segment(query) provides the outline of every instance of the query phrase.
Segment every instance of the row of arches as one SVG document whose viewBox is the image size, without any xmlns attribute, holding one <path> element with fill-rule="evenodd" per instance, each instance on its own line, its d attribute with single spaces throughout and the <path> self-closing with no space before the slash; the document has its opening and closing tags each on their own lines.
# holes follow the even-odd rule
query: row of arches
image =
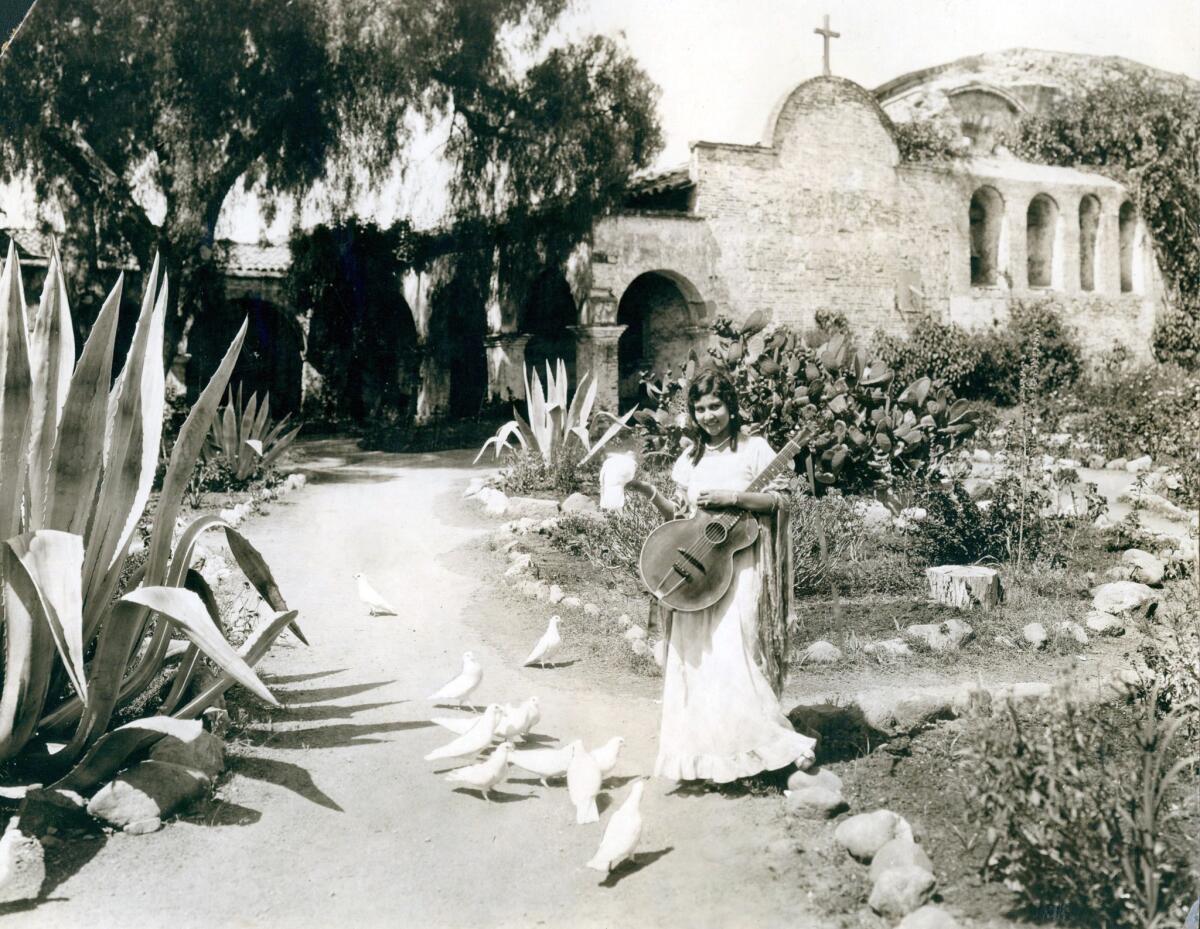
<svg viewBox="0 0 1200 929">
<path fill-rule="evenodd" d="M 997 286 L 1002 275 L 1012 282 L 1005 200 L 994 187 L 983 185 L 972 194 L 968 211 L 970 246 L 970 282 L 973 287 Z M 1055 200 L 1047 194 L 1039 193 L 1030 200 L 1025 215 L 1026 285 L 1031 288 L 1063 289 L 1067 272 L 1063 267 L 1067 222 Z M 1079 255 L 1078 283 L 1080 291 L 1093 292 L 1103 278 L 1105 256 L 1110 252 L 1102 240 L 1102 205 L 1096 195 L 1088 194 L 1081 198 L 1075 223 Z M 1121 293 L 1130 293 L 1140 289 L 1135 260 L 1136 211 L 1130 201 L 1123 201 L 1117 215 L 1118 240 L 1119 284 Z"/>
</svg>

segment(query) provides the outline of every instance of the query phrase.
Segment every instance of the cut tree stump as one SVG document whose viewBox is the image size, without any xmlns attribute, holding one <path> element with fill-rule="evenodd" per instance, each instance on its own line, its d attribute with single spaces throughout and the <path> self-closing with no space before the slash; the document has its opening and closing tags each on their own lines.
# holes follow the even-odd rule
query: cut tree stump
<svg viewBox="0 0 1200 929">
<path fill-rule="evenodd" d="M 994 569 L 977 566 L 963 566 L 945 565 L 927 568 L 926 573 L 932 598 L 942 604 L 962 609 L 967 609 L 979 605 L 984 612 L 997 606 L 1004 597 L 999 574 Z"/>
</svg>

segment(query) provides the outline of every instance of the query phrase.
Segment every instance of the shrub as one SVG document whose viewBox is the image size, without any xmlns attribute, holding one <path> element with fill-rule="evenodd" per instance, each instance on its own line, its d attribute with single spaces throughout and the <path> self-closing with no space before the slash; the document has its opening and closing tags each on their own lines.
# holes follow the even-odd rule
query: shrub
<svg viewBox="0 0 1200 929">
<path fill-rule="evenodd" d="M 0 733 L 0 762 L 21 758 L 31 745 L 45 759 L 45 739 L 65 730 L 69 742 L 48 761 L 52 774 L 63 774 L 85 752 L 98 752 L 120 703 L 138 700 L 162 671 L 172 632 L 180 630 L 191 640 L 187 655 L 173 674 L 170 693 L 158 713 L 194 718 L 236 680 L 272 705 L 276 701 L 249 668 L 297 614 L 286 611 L 262 631 L 256 647 L 240 656 L 222 636 L 207 584 L 191 567 L 199 534 L 220 526 L 242 570 L 274 608 L 287 610 L 265 563 L 241 533 L 208 516 L 194 521 L 175 539 L 182 494 L 246 334 L 244 325 L 177 434 L 143 554 L 133 554 L 133 538 L 146 514 L 159 454 L 164 414 L 163 329 L 168 300 L 156 260 L 122 372 L 110 389 L 114 344 L 123 283 L 120 279 L 103 306 L 77 362 L 66 290 L 56 254 L 51 259 L 41 303 L 32 327 L 27 324 L 19 261 L 11 245 L 0 281 L 0 350 L 8 360 L 0 413 L 5 426 L 0 441 L 0 556 L 4 563 L 3 625 L 6 642 Z M 184 704 L 196 661 L 204 654 L 222 670 L 221 682 Z M 86 762 L 58 784 L 82 790 L 93 784 Z M 118 739 L 103 750 L 115 753 L 112 771 L 123 761 Z"/>
<path fill-rule="evenodd" d="M 875 333 L 872 347 L 879 357 L 894 370 L 899 381 L 905 383 L 924 377 L 940 379 L 957 394 L 981 398 L 989 394 L 980 382 L 980 367 L 983 361 L 982 339 L 956 325 L 942 323 L 930 318 L 922 318 L 914 324 L 906 338 L 880 332 Z"/>
<path fill-rule="evenodd" d="M 213 423 L 202 457 L 210 474 L 206 481 L 214 490 L 240 487 L 255 479 L 264 478 L 271 473 L 277 460 L 296 439 L 301 425 L 285 433 L 290 414 L 275 423 L 271 422 L 269 393 L 259 407 L 255 392 L 243 405 L 240 385 L 236 398 L 227 396 L 226 404 Z"/>
<path fill-rule="evenodd" d="M 521 448 L 514 450 L 506 457 L 506 464 L 500 473 L 499 487 L 505 494 L 521 496 L 540 491 L 565 496 L 577 491 L 582 491 L 597 483 L 600 464 L 599 458 L 589 458 L 584 462 L 584 448 L 575 444 L 556 448 L 548 465 L 535 450 Z"/>
<path fill-rule="evenodd" d="M 1062 681 L 1033 709 L 977 698 L 969 713 L 963 748 L 968 816 L 986 829 L 991 845 L 984 873 L 996 873 L 1030 908 L 1067 911 L 1084 924 L 1106 927 L 1152 927 L 1183 913 L 1180 905 L 1187 891 L 1187 831 L 1181 827 L 1181 777 L 1194 769 L 1196 757 L 1181 759 L 1176 736 L 1183 719 L 1179 713 L 1159 718 L 1153 698 L 1135 701 L 1133 708 L 1079 702 L 1069 681 Z"/>
<path fill-rule="evenodd" d="M 599 517 L 565 513 L 559 520 L 558 529 L 553 536 L 555 544 L 585 558 L 590 564 L 604 572 L 619 571 L 640 582 L 639 562 L 642 545 L 649 533 L 663 522 L 663 516 L 642 495 L 631 493 L 627 495 L 625 506 L 618 510 L 602 511 Z M 674 491 L 668 471 L 648 471 L 641 477 L 651 482 L 668 495 Z"/>
</svg>

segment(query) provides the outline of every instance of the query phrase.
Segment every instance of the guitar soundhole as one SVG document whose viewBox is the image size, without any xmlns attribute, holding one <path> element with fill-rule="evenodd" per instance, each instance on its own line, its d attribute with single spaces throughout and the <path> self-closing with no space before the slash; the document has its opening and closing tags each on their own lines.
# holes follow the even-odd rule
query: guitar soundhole
<svg viewBox="0 0 1200 929">
<path fill-rule="evenodd" d="M 714 545 L 718 545 L 724 542 L 727 538 L 728 532 L 723 526 L 717 523 L 710 523 L 704 529 L 705 538 L 710 543 Z"/>
</svg>

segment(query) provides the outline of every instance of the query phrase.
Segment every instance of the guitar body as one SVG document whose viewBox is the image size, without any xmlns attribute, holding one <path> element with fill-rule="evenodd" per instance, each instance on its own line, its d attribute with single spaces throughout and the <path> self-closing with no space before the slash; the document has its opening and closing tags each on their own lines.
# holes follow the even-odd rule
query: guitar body
<svg viewBox="0 0 1200 929">
<path fill-rule="evenodd" d="M 756 519 L 744 513 L 728 528 L 729 514 L 725 512 L 700 510 L 694 517 L 667 521 L 652 531 L 643 544 L 639 564 L 642 581 L 664 606 L 677 611 L 698 611 L 713 606 L 728 590 L 732 581 L 734 555 L 754 543 L 758 537 L 759 525 Z"/>
</svg>

